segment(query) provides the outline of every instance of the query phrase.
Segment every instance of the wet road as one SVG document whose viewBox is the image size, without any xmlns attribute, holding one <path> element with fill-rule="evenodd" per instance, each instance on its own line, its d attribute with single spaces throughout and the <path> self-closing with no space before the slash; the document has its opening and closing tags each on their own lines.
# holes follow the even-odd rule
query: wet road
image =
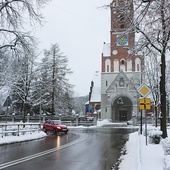
<svg viewBox="0 0 170 170">
<path fill-rule="evenodd" d="M 90 129 L 88 128 L 86 129 L 71 129 L 67 135 L 63 134 L 55 136 L 50 134 L 45 138 L 38 140 L 1 146 L 0 147 L 0 154 L 1 152 L 0 161 L 0 169 L 17 170 L 48 170 L 46 169 L 55 170 L 110 170 L 117 161 L 120 155 L 120 152 L 125 143 L 128 138 L 128 134 L 134 130 L 125 129 L 103 128 L 94 128 Z"/>
</svg>

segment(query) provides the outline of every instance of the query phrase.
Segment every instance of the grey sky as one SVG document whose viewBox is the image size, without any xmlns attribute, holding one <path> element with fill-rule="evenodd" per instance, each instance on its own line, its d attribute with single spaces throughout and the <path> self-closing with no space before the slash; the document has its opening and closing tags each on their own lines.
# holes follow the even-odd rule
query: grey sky
<svg viewBox="0 0 170 170">
<path fill-rule="evenodd" d="M 99 8 L 103 5 L 109 4 L 111 0 L 52 0 L 42 11 L 43 15 L 47 21 L 42 28 L 37 28 L 36 33 L 36 37 L 39 38 L 40 44 L 39 46 L 40 50 L 45 49 L 50 49 L 51 44 L 58 43 L 62 52 L 67 56 L 69 60 L 68 65 L 74 73 L 69 77 L 71 84 L 75 85 L 74 92 L 79 96 L 88 95 L 91 81 L 93 77 L 95 71 L 101 71 L 101 55 L 103 46 L 103 42 L 109 42 L 110 32 L 110 9 Z"/>
</svg>

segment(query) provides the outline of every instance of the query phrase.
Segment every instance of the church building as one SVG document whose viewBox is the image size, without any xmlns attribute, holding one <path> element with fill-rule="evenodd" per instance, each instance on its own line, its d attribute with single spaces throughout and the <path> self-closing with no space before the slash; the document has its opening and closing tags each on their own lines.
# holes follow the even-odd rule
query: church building
<svg viewBox="0 0 170 170">
<path fill-rule="evenodd" d="M 131 25 L 133 20 L 133 0 L 113 0 L 110 5 L 111 17 L 110 43 L 103 43 L 103 49 L 101 65 L 101 119 L 109 119 L 113 121 L 126 121 L 132 118 L 132 114 L 139 115 L 138 102 L 139 95 L 138 94 L 137 89 L 141 83 L 142 74 L 143 62 L 141 62 L 141 56 L 137 56 L 133 54 L 131 50 L 135 44 L 135 30 L 131 29 Z"/>
</svg>

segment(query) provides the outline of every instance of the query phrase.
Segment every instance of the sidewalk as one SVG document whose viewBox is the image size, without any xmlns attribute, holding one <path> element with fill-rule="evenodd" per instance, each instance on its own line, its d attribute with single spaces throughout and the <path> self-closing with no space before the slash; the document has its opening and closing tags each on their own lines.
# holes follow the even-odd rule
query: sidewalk
<svg viewBox="0 0 170 170">
<path fill-rule="evenodd" d="M 145 136 L 138 133 L 139 132 L 135 132 L 129 135 L 129 139 L 126 144 L 125 146 L 126 152 L 126 154 L 121 156 L 121 162 L 119 166 L 120 170 L 128 170 L 126 169 L 135 170 L 170 170 L 170 155 L 165 155 L 164 152 L 162 143 L 160 141 L 160 144 L 152 144 L 147 141 L 147 146 L 146 143 L 146 138 Z M 170 133 L 167 134 L 170 136 Z M 166 139 L 161 139 L 164 140 Z"/>
</svg>

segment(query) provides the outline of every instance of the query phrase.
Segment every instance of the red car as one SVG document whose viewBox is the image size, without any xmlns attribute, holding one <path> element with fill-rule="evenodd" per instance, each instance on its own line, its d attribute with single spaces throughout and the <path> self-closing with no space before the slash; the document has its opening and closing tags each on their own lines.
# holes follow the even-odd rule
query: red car
<svg viewBox="0 0 170 170">
<path fill-rule="evenodd" d="M 54 134 L 56 134 L 60 132 L 64 132 L 66 135 L 68 131 L 68 127 L 64 125 L 63 126 L 60 120 L 48 120 L 43 124 L 43 128 L 44 132 L 51 131 L 53 131 Z"/>
</svg>

